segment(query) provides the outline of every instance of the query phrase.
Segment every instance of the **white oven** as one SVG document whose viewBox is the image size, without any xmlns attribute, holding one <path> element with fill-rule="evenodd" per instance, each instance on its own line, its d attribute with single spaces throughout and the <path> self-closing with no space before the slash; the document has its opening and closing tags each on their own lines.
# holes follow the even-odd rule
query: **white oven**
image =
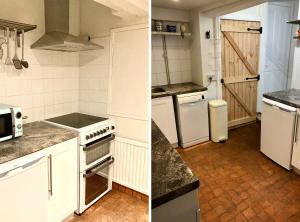
<svg viewBox="0 0 300 222">
<path fill-rule="evenodd" d="M 80 214 L 84 212 L 84 211 L 112 189 L 112 182 L 111 175 L 114 158 L 111 153 L 110 146 L 115 137 L 113 133 L 107 135 L 92 142 L 88 143 L 84 145 L 80 145 L 79 152 L 80 163 L 79 188 L 79 204 L 78 209 L 75 213 Z"/>
<path fill-rule="evenodd" d="M 116 128 L 113 120 L 106 118 L 88 115 L 80 113 L 72 113 L 65 115 L 47 119 L 45 122 L 74 131 L 78 133 L 78 159 L 79 163 L 78 172 L 79 177 L 78 182 L 79 186 L 78 193 L 78 206 L 76 213 L 80 215 L 89 207 L 112 189 L 112 182 L 111 175 L 114 159 L 111 153 L 111 144 L 115 137 Z"/>
</svg>

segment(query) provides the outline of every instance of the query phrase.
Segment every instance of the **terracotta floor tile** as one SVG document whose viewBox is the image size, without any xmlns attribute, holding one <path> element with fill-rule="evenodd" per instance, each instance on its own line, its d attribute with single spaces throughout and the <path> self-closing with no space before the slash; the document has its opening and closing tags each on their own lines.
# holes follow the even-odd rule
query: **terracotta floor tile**
<svg viewBox="0 0 300 222">
<path fill-rule="evenodd" d="M 229 140 L 222 144 L 210 142 L 198 145 L 192 148 L 186 149 L 177 149 L 182 157 L 187 163 L 195 174 L 200 178 L 200 185 L 199 200 L 203 207 L 204 211 L 202 217 L 202 222 L 213 221 L 247 221 L 270 222 L 285 220 L 285 221 L 300 222 L 300 177 L 294 173 L 287 171 L 272 161 L 260 152 L 260 125 L 256 123 L 229 131 Z M 225 210 L 223 214 L 220 213 Z"/>
<path fill-rule="evenodd" d="M 135 198 L 129 195 L 115 190 L 110 191 L 105 197 L 101 199 L 97 202 L 80 216 L 74 215 L 64 222 L 148 222 L 148 204 L 141 200 Z"/>
</svg>

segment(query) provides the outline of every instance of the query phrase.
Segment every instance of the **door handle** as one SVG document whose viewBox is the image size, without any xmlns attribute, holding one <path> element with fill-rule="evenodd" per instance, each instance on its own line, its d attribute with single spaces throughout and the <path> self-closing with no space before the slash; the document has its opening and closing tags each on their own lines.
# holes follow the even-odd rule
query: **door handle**
<svg viewBox="0 0 300 222">
<path fill-rule="evenodd" d="M 260 79 L 260 75 L 255 76 L 257 77 L 246 77 L 245 80 L 250 80 L 255 79 L 259 81 Z"/>
<path fill-rule="evenodd" d="M 53 183 L 52 178 L 53 180 L 52 175 L 52 156 L 51 153 L 48 157 L 48 174 L 49 172 L 48 179 L 48 191 L 50 194 L 51 197 L 53 194 Z"/>
<path fill-rule="evenodd" d="M 105 160 L 105 161 L 101 163 L 97 166 L 92 169 L 89 170 L 91 171 L 83 175 L 84 178 L 89 178 L 93 176 L 102 169 L 112 164 L 113 162 L 114 164 L 114 157 L 112 157 L 107 160 L 109 161 Z"/>
<path fill-rule="evenodd" d="M 99 146 L 107 143 L 115 139 L 115 135 L 113 134 L 110 135 L 110 136 L 104 139 L 99 140 L 99 142 L 97 142 L 89 146 L 84 145 L 83 147 L 83 151 L 88 151 L 98 147 Z"/>
<path fill-rule="evenodd" d="M 11 175 L 26 169 L 27 168 L 32 166 L 39 162 L 39 161 L 45 157 L 45 155 L 43 154 L 41 155 L 37 155 L 39 156 L 35 158 L 35 159 L 28 162 L 24 163 L 21 165 L 15 166 L 9 169 L 4 172 L 0 172 L 0 179 L 4 178 L 6 176 Z"/>
<path fill-rule="evenodd" d="M 296 122 L 295 120 L 296 124 L 295 122 L 296 125 L 295 130 L 295 137 L 293 138 L 295 138 L 294 142 L 297 143 L 298 139 L 298 135 L 299 125 L 299 117 L 300 117 L 299 113 L 296 117 Z"/>
</svg>

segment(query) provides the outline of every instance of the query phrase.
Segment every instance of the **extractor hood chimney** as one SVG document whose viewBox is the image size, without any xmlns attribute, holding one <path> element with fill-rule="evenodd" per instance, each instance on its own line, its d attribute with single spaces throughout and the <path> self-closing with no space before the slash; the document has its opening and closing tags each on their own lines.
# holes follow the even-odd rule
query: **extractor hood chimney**
<svg viewBox="0 0 300 222">
<path fill-rule="evenodd" d="M 31 45 L 31 48 L 36 49 L 71 52 L 84 51 L 90 50 L 103 49 L 103 46 L 98 45 L 89 41 L 73 35 L 69 33 L 69 0 L 44 0 L 45 10 L 45 29 L 46 33 L 37 41 Z"/>
</svg>

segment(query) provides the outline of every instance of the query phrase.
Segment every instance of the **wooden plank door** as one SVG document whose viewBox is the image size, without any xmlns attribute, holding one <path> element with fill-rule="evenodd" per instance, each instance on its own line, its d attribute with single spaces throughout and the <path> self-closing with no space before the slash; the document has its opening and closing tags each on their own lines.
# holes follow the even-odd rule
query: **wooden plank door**
<svg viewBox="0 0 300 222">
<path fill-rule="evenodd" d="M 223 98 L 228 104 L 228 113 L 229 127 L 231 127 L 255 121 L 256 117 L 257 89 L 259 78 L 258 72 L 259 62 L 260 32 L 256 30 L 260 28 L 260 22 L 256 22 L 232 20 L 221 20 L 221 43 L 222 65 L 222 90 Z"/>
</svg>

